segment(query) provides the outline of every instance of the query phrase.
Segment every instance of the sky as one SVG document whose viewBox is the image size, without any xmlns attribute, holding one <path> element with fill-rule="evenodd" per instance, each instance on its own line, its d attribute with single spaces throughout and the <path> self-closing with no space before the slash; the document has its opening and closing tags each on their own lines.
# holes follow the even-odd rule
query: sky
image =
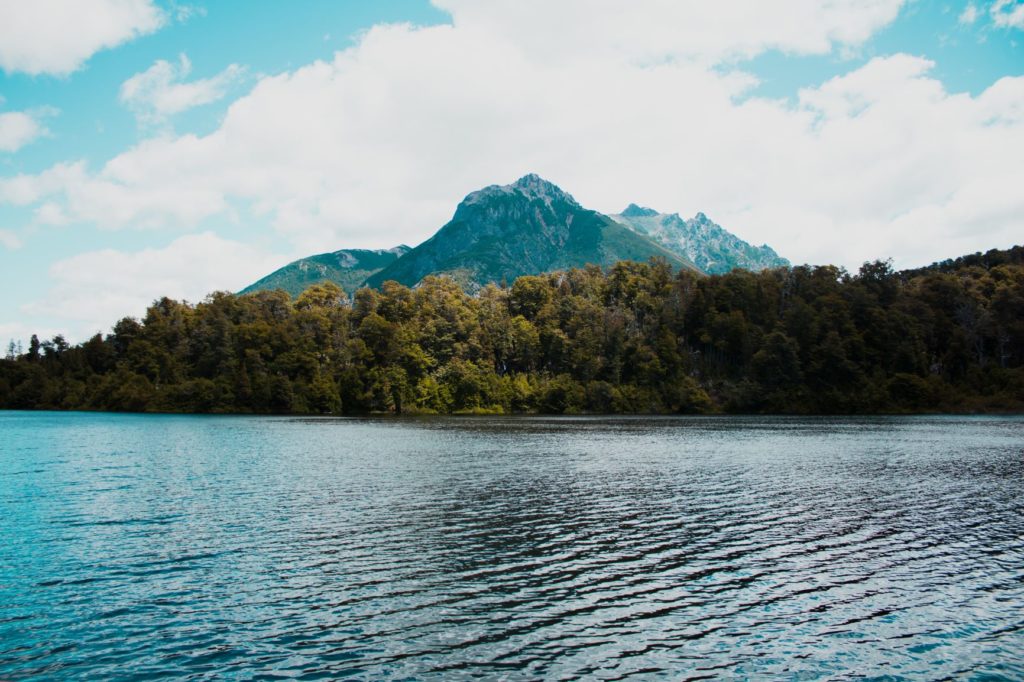
<svg viewBox="0 0 1024 682">
<path fill-rule="evenodd" d="M 0 0 L 0 340 L 59 334 L 80 341 L 164 296 L 195 301 L 216 290 L 236 291 L 297 257 L 339 249 L 419 244 L 446 222 L 467 192 L 535 172 L 562 187 L 588 208 L 615 214 L 631 202 L 688 217 L 700 211 L 750 243 L 767 243 L 794 263 L 837 264 L 854 271 L 865 261 L 891 258 L 897 267 L 916 267 L 941 259 L 1024 242 L 1024 0 L 738 0 L 726 4 L 692 0 L 217 0 Z"/>
</svg>

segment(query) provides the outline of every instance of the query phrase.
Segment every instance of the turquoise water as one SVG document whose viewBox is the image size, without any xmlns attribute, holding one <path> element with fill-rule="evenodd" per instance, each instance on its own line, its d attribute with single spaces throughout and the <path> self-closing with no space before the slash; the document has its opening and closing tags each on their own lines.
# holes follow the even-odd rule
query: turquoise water
<svg viewBox="0 0 1024 682">
<path fill-rule="evenodd" d="M 519 679 L 730 678 L 825 679 L 852 674 L 890 679 L 1024 679 L 1024 420 L 1017 418 L 612 418 L 314 419 L 0 412 L 0 679 L 45 678 L 134 679 L 162 675 L 185 678 Z"/>
</svg>

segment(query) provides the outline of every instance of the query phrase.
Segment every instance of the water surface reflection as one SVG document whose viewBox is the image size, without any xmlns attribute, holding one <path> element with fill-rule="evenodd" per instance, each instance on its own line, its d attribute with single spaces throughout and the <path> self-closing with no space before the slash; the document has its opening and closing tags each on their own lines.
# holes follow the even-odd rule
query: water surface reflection
<svg viewBox="0 0 1024 682">
<path fill-rule="evenodd" d="M 506 677 L 512 679 L 652 676 L 827 677 L 848 672 L 897 678 L 1024 677 L 1024 425 L 1020 418 L 615 418 L 323 419 L 0 413 L 0 677 L 147 677 L 160 673 L 185 676 L 412 678 Z"/>
</svg>

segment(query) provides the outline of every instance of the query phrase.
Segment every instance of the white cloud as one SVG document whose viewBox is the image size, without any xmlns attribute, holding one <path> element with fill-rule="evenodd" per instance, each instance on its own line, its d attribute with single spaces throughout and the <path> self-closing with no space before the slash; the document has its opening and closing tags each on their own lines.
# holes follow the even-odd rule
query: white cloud
<svg viewBox="0 0 1024 682">
<path fill-rule="evenodd" d="M 895 18 L 904 0 L 753 0 L 709 3 L 704 0 L 570 0 L 551 2 L 547 0 L 433 0 L 434 4 L 451 13 L 455 27 L 499 36 L 518 44 L 526 54 L 539 61 L 560 58 L 576 59 L 610 54 L 640 62 L 657 62 L 669 58 L 685 58 L 711 62 L 753 56 L 771 48 L 799 54 L 824 54 L 837 45 L 858 45 Z"/>
<path fill-rule="evenodd" d="M 12 250 L 19 249 L 22 245 L 21 239 L 13 231 L 2 229 L 0 229 L 0 245 L 7 249 Z"/>
<path fill-rule="evenodd" d="M 169 8 L 177 21 L 183 23 L 188 21 L 195 16 L 206 17 L 207 11 L 205 7 L 178 3 L 173 0 L 170 0 Z"/>
<path fill-rule="evenodd" d="M 33 213 L 35 222 L 42 225 L 60 226 L 68 224 L 70 221 L 63 208 L 58 204 L 54 202 L 46 202 L 38 207 Z"/>
<path fill-rule="evenodd" d="M 966 25 L 970 25 L 975 23 L 979 15 L 978 8 L 973 3 L 969 3 L 959 16 L 958 20 L 960 24 Z"/>
<path fill-rule="evenodd" d="M 992 6 L 990 11 L 994 24 L 1001 27 L 1010 27 L 1020 29 L 1024 29 L 1024 4 L 1018 0 L 997 0 Z"/>
<path fill-rule="evenodd" d="M 208 293 L 218 290 L 236 290 L 282 265 L 280 257 L 273 256 L 254 246 L 220 237 L 210 232 L 180 236 L 164 248 L 150 248 L 135 252 L 106 249 L 84 253 L 55 263 L 50 269 L 50 289 L 41 300 L 22 306 L 25 315 L 44 320 L 61 320 L 70 339 L 81 340 L 97 332 L 109 330 L 113 323 L 125 315 L 141 316 L 151 302 L 163 296 L 194 301 L 202 300 Z"/>
<path fill-rule="evenodd" d="M 214 102 L 224 97 L 229 86 L 237 81 L 243 70 L 234 63 L 213 77 L 185 82 L 192 69 L 191 63 L 185 54 L 181 54 L 177 64 L 159 59 L 148 69 L 131 77 L 122 84 L 119 94 L 120 101 L 134 112 L 140 123 L 149 124 L 159 124 L 165 122 L 167 118 L 188 109 Z"/>
<path fill-rule="evenodd" d="M 0 68 L 9 73 L 66 75 L 78 69 L 96 52 L 113 47 L 158 29 L 165 21 L 163 12 L 150 0 L 0 0 Z"/>
<path fill-rule="evenodd" d="M 190 164 L 197 160 L 189 144 L 189 139 L 198 146 L 199 140 L 193 136 L 185 136 L 172 141 L 161 138 L 148 141 L 110 162 L 105 173 L 90 174 L 84 162 L 60 163 L 37 175 L 20 175 L 0 180 L 0 201 L 18 206 L 29 206 L 44 201 L 52 207 L 38 217 L 49 223 L 47 217 L 61 215 L 61 224 L 72 221 L 89 222 L 106 229 L 129 228 L 157 228 L 171 226 L 195 226 L 204 218 L 226 212 L 229 206 L 225 193 L 220 186 L 206 186 L 180 175 L 170 184 L 161 184 L 152 174 L 161 172 L 159 168 L 145 165 L 136 168 L 136 162 L 148 160 L 168 164 L 164 171 L 169 179 L 175 173 L 173 161 L 165 156 L 181 154 Z M 130 181 L 136 173 L 140 182 Z"/>
<path fill-rule="evenodd" d="M 700 210 L 755 244 L 766 242 L 796 262 L 835 262 L 856 268 L 863 260 L 892 256 L 903 267 L 1019 241 L 1019 216 L 1024 214 L 1020 160 L 1024 155 L 1024 77 L 1003 78 L 976 96 L 946 91 L 926 59 L 900 54 L 879 58 L 801 93 L 794 103 L 749 96 L 754 78 L 719 61 L 773 47 L 800 52 L 832 50 L 862 40 L 893 16 L 898 3 L 843 4 L 797 3 L 774 19 L 754 8 L 764 33 L 760 35 L 731 4 L 650 3 L 634 16 L 619 11 L 598 22 L 582 11 L 583 27 L 570 26 L 561 3 L 545 4 L 545 16 L 566 29 L 560 36 L 531 32 L 516 3 L 462 5 L 461 0 L 443 0 L 454 13 L 453 27 L 380 26 L 368 31 L 356 46 L 325 61 L 259 80 L 250 93 L 231 104 L 219 129 L 206 136 L 187 135 L 146 140 L 93 170 L 82 162 L 61 163 L 41 173 L 0 180 L 0 201 L 35 208 L 38 222 L 84 221 L 111 228 L 140 227 L 191 228 L 212 217 L 232 216 L 236 206 L 269 220 L 303 254 L 351 246 L 389 246 L 423 240 L 449 218 L 458 199 L 473 189 L 535 171 L 559 183 L 585 205 L 610 213 L 634 202 L 691 215 Z M 150 253 L 101 252 L 72 259 L 53 270 L 55 288 L 36 310 L 67 319 L 111 322 L 161 294 L 198 298 L 213 286 L 240 287 L 282 263 L 256 257 L 241 259 L 222 285 L 198 273 L 219 268 L 216 258 L 160 269 L 167 249 Z M 207 234 L 211 252 L 228 258 L 235 245 Z M 172 253 L 193 254 L 187 240 Z"/>
<path fill-rule="evenodd" d="M 51 339 L 56 335 L 62 333 L 58 328 L 48 324 L 35 326 L 19 322 L 0 323 L 0 355 L 6 355 L 10 341 L 22 343 L 22 352 L 27 351 L 30 338 L 32 334 L 36 334 L 40 341 Z"/>
<path fill-rule="evenodd" d="M 46 128 L 31 113 L 20 111 L 16 112 L 0 112 L 0 152 L 15 152 L 39 137 L 46 134 Z"/>
</svg>

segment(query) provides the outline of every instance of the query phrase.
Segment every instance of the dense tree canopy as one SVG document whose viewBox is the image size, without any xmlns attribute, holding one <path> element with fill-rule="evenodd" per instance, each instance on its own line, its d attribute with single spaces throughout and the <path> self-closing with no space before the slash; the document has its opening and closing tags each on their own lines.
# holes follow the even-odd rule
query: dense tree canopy
<svg viewBox="0 0 1024 682">
<path fill-rule="evenodd" d="M 449 279 L 429 277 L 413 290 L 389 281 L 378 290 L 362 288 L 349 297 L 334 284 L 314 285 L 293 301 L 284 292 L 215 293 L 196 306 L 164 298 L 153 303 L 142 320 L 124 318 L 109 333 L 72 347 L 60 336 L 41 343 L 34 336 L 26 352 L 12 344 L 0 365 L 0 408 L 338 414 L 376 412 L 744 412 L 833 413 L 1024 410 L 1024 247 L 945 262 L 915 271 L 896 272 L 885 262 L 866 263 L 855 276 L 835 267 L 798 267 L 710 276 L 674 271 L 663 262 L 621 262 L 606 271 L 594 268 L 518 278 L 510 287 L 489 286 L 471 297 Z"/>
</svg>

